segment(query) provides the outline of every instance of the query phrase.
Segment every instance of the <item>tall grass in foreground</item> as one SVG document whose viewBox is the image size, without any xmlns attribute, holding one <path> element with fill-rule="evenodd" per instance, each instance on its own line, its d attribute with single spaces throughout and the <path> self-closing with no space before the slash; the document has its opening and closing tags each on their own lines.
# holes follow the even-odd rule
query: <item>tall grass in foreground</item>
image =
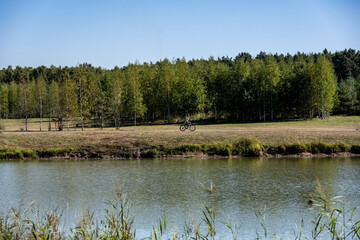
<svg viewBox="0 0 360 240">
<path fill-rule="evenodd" d="M 313 221 L 314 227 L 312 233 L 312 237 L 315 239 L 319 238 L 323 233 L 327 234 L 331 239 L 360 239 L 360 220 L 358 219 L 354 220 L 354 216 L 356 212 L 357 208 L 350 209 L 346 209 L 346 206 L 341 196 L 331 197 L 327 196 L 323 190 L 320 183 L 318 182 L 317 190 L 318 194 L 312 196 L 312 200 L 314 209 L 317 213 L 316 219 Z"/>
<path fill-rule="evenodd" d="M 58 240 L 63 239 L 77 240 L 88 239 L 118 239 L 129 240 L 136 239 L 135 229 L 133 227 L 134 218 L 130 215 L 131 205 L 120 187 L 118 187 L 113 195 L 109 197 L 108 206 L 105 210 L 105 217 L 99 220 L 95 219 L 94 214 L 89 212 L 83 215 L 73 228 L 65 230 L 60 227 L 61 217 L 56 211 L 48 211 L 41 215 L 32 208 L 35 203 L 31 203 L 27 206 L 23 208 L 13 208 L 8 216 L 0 214 L 0 240 L 24 239 L 28 240 L 39 239 L 54 239 Z M 310 236 L 305 236 L 300 226 L 294 234 L 294 239 L 360 239 L 360 220 L 355 218 L 356 208 L 350 210 L 346 209 L 343 199 L 339 197 L 330 197 L 326 195 L 322 189 L 320 184 L 318 184 L 317 193 L 313 195 L 310 201 L 312 205 L 311 210 L 316 212 L 315 218 L 312 222 L 313 226 Z M 215 212 L 210 208 L 205 205 L 202 214 L 202 218 L 199 223 L 193 220 L 189 223 L 185 223 L 184 231 L 179 233 L 168 231 L 166 217 L 159 219 L 157 226 L 154 226 L 147 239 L 184 239 L 213 240 L 218 238 L 216 229 L 219 223 L 223 225 L 229 230 L 229 236 L 233 239 L 238 239 L 238 230 L 229 222 L 217 221 Z M 269 235 L 264 209 L 255 213 L 263 230 L 262 233 L 255 232 L 257 239 L 267 239 Z M 274 234 L 277 239 L 282 239 Z"/>
</svg>

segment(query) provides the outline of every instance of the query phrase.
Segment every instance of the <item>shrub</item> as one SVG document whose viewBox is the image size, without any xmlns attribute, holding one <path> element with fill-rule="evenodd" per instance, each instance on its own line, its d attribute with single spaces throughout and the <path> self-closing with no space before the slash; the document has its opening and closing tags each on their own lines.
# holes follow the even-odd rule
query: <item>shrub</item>
<svg viewBox="0 0 360 240">
<path fill-rule="evenodd" d="M 147 151 L 141 152 L 141 153 L 140 157 L 143 158 L 156 158 L 160 156 L 160 151 L 156 149 L 152 149 Z"/>
<path fill-rule="evenodd" d="M 327 144 L 323 142 L 319 142 L 315 143 L 314 142 L 309 145 L 309 150 L 313 153 L 324 153 L 328 154 L 334 152 L 334 147 L 337 148 L 333 145 Z"/>
<path fill-rule="evenodd" d="M 196 152 L 201 152 L 202 150 L 202 149 L 201 145 L 197 144 L 191 144 L 183 143 L 185 144 L 181 144 L 174 147 L 174 153 L 176 154 L 180 154 Z"/>
<path fill-rule="evenodd" d="M 68 148 L 61 148 L 53 149 L 39 150 L 38 153 L 39 156 L 42 157 L 46 158 L 47 157 L 51 157 L 58 156 L 63 157 L 67 155 L 68 155 L 74 151 L 74 149 L 70 147 Z"/>
<path fill-rule="evenodd" d="M 254 138 L 250 138 L 248 137 L 246 138 L 242 138 L 235 142 L 234 147 L 236 153 L 240 155 L 253 156 L 258 156 L 262 155 L 262 149 L 263 147 L 261 143 L 258 139 Z"/>
<path fill-rule="evenodd" d="M 285 145 L 280 145 L 278 148 L 278 153 L 285 153 L 287 149 Z"/>
<path fill-rule="evenodd" d="M 332 144 L 329 146 L 331 151 L 331 153 L 346 152 L 350 150 L 351 148 L 347 145 L 344 143 L 336 143 Z"/>
<path fill-rule="evenodd" d="M 202 147 L 203 151 L 208 154 L 211 155 L 216 155 L 227 156 L 232 155 L 233 151 L 233 145 L 228 142 L 217 142 L 219 143 L 208 144 L 204 144 Z"/>
<path fill-rule="evenodd" d="M 308 147 L 305 143 L 297 142 L 298 143 L 294 143 L 286 146 L 286 152 L 291 154 L 295 154 L 300 153 L 307 152 L 308 148 Z"/>
<path fill-rule="evenodd" d="M 38 157 L 37 152 L 35 151 L 30 150 L 21 148 L 1 148 L 0 151 L 0 159 L 23 159 L 24 157 L 29 158 L 34 158 Z"/>
<path fill-rule="evenodd" d="M 355 153 L 359 153 L 360 155 L 360 145 L 353 145 L 351 148 L 350 152 Z"/>
</svg>

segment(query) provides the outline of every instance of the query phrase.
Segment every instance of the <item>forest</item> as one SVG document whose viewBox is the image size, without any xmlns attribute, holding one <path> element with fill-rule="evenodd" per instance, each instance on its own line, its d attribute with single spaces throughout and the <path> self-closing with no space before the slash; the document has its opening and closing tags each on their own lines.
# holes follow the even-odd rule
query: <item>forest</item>
<svg viewBox="0 0 360 240">
<path fill-rule="evenodd" d="M 64 128 L 73 125 L 80 127 L 100 127 L 113 126 L 118 127 L 128 124 L 139 124 L 139 122 L 173 122 L 182 121 L 187 115 L 192 120 L 233 121 L 268 121 L 292 119 L 326 118 L 333 114 L 359 115 L 360 111 L 360 52 L 353 49 L 347 49 L 333 53 L 326 50 L 320 53 L 272 54 L 261 52 L 254 57 L 244 51 L 233 58 L 229 57 L 185 60 L 186 59 L 161 60 L 155 63 L 130 63 L 126 66 L 106 69 L 86 63 L 73 67 L 40 66 L 36 68 L 29 67 L 9 66 L 0 70 L 0 118 L 24 119 L 35 118 L 40 119 L 40 131 L 42 123 L 49 122 L 61 118 L 64 122 Z"/>
</svg>

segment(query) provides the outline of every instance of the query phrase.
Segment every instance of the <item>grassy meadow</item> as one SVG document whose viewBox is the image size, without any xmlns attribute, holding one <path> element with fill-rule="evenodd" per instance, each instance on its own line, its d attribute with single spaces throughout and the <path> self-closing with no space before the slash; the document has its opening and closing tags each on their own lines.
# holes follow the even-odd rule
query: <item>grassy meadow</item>
<svg viewBox="0 0 360 240">
<path fill-rule="evenodd" d="M 0 120 L 3 129 L 0 135 L 0 149 L 13 149 L 18 148 L 41 152 L 51 151 L 50 156 L 56 155 L 60 152 L 76 152 L 78 156 L 83 155 L 94 157 L 104 155 L 129 157 L 136 156 L 145 151 L 162 150 L 170 154 L 169 148 L 185 145 L 202 145 L 211 144 L 215 145 L 220 143 L 226 146 L 245 138 L 254 139 L 260 142 L 262 146 L 270 147 L 289 146 L 293 144 L 305 144 L 314 143 L 335 144 L 339 143 L 347 145 L 349 149 L 353 146 L 360 146 L 360 116 L 335 116 L 325 120 L 317 119 L 299 121 L 244 123 L 222 123 L 214 124 L 195 122 L 197 129 L 193 132 L 188 131 L 182 132 L 178 129 L 180 124 L 168 124 L 129 126 L 121 127 L 118 131 L 114 128 L 105 128 L 101 130 L 97 128 L 86 128 L 83 132 L 80 127 L 71 127 L 69 132 L 66 127 L 66 123 L 63 131 L 54 131 L 56 125 L 52 126 L 53 131 L 48 131 L 48 123 L 43 122 L 43 131 L 39 132 L 39 119 L 29 119 L 28 132 L 20 130 L 25 128 L 24 120 L 12 120 L 8 119 Z M 195 147 L 195 151 L 202 151 L 205 147 L 200 148 Z M 185 149 L 186 152 L 194 150 Z"/>
</svg>

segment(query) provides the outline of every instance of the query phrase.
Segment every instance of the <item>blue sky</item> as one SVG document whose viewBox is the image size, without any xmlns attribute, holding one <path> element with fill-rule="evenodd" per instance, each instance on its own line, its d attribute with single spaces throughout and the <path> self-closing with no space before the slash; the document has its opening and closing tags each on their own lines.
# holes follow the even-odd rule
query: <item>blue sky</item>
<svg viewBox="0 0 360 240">
<path fill-rule="evenodd" d="M 352 48 L 360 51 L 360 0 L 303 0 L 299 1 L 291 0 L 284 1 L 276 0 L 221 1 L 183 0 L 154 1 L 122 0 L 113 1 L 101 0 L 0 0 L 0 68 L 13 65 L 37 67 L 41 65 L 72 66 L 85 62 L 106 68 L 120 67 L 136 61 L 141 63 L 150 61 L 154 62 L 166 58 L 170 59 L 183 57 L 187 59 L 229 56 L 234 57 L 241 52 L 248 52 L 254 56 L 261 51 L 273 53 L 320 52 L 326 47 L 331 52 Z"/>
</svg>

